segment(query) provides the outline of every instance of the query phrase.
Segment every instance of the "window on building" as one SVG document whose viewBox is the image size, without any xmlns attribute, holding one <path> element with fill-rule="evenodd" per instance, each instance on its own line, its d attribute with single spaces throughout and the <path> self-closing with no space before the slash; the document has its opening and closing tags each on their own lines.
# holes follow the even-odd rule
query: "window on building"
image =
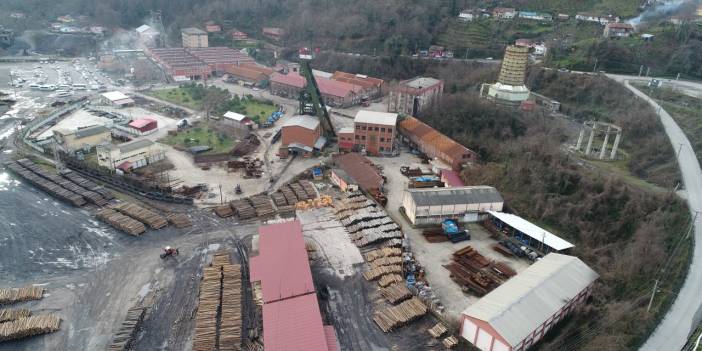
<svg viewBox="0 0 702 351">
<path fill-rule="evenodd" d="M 385 127 L 381 128 L 381 132 L 383 132 L 383 133 L 387 130 L 384 128 Z"/>
<path fill-rule="evenodd" d="M 355 139 L 358 140 L 360 139 L 359 135 L 355 135 Z"/>
<path fill-rule="evenodd" d="M 360 127 L 361 126 L 357 125 L 355 126 L 356 130 L 360 130 Z"/>
<path fill-rule="evenodd" d="M 366 126 L 362 126 L 362 130 L 366 131 L 364 130 L 366 130 Z"/>
<path fill-rule="evenodd" d="M 393 129 L 392 128 L 388 128 L 388 132 L 391 133 L 393 132 Z"/>
<path fill-rule="evenodd" d="M 385 138 L 381 137 L 380 140 L 382 142 L 386 141 L 385 140 Z"/>
<path fill-rule="evenodd" d="M 379 127 L 375 127 L 374 129 L 375 131 L 379 131 Z"/>
<path fill-rule="evenodd" d="M 366 136 L 364 135 L 365 136 L 361 136 L 361 140 L 366 140 Z"/>
<path fill-rule="evenodd" d="M 380 147 L 379 150 L 381 152 L 385 151 L 384 150 L 384 147 Z"/>
</svg>

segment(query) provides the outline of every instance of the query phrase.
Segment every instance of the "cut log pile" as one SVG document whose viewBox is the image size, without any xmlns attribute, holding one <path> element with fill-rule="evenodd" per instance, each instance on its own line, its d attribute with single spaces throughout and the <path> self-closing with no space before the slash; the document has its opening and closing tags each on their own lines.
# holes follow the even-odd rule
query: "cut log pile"
<svg viewBox="0 0 702 351">
<path fill-rule="evenodd" d="M 441 323 L 437 323 L 436 325 L 429 329 L 428 330 L 429 334 L 434 338 L 439 338 L 447 332 L 449 330 Z"/>
<path fill-rule="evenodd" d="M 126 202 L 124 203 L 120 203 L 112 206 L 113 209 L 120 212 L 141 222 L 147 225 L 153 229 L 160 229 L 168 225 L 167 221 L 164 217 L 159 214 L 155 212 L 138 205 L 131 203 Z"/>
<path fill-rule="evenodd" d="M 422 316 L 427 313 L 427 307 L 422 301 L 415 297 L 412 298 L 397 305 L 377 311 L 374 315 L 373 319 L 382 331 L 386 333 L 398 327 L 405 325 L 409 322 Z"/>
<path fill-rule="evenodd" d="M 389 286 L 385 288 L 381 289 L 381 295 L 392 304 L 396 304 L 410 298 L 412 294 L 407 287 L 403 282 L 399 282 Z"/>
<path fill-rule="evenodd" d="M 299 183 L 302 187 L 306 193 L 309 199 L 310 198 L 311 199 L 319 197 L 319 195 L 316 188 L 313 183 L 307 180 L 300 180 Z"/>
<path fill-rule="evenodd" d="M 277 207 L 285 206 L 289 206 L 288 205 L 287 201 L 284 195 L 280 192 L 275 192 L 270 195 L 273 201 Z"/>
<path fill-rule="evenodd" d="M 234 215 L 234 211 L 232 209 L 230 205 L 221 205 L 223 206 L 218 206 L 214 208 L 214 211 L 217 216 L 221 218 L 225 218 L 230 217 Z"/>
<path fill-rule="evenodd" d="M 196 319 L 195 334 L 193 341 L 193 351 L 208 351 L 215 350 L 216 346 L 217 318 L 217 312 L 220 302 L 221 271 L 221 267 L 207 267 L 203 269 L 203 277 L 200 288 L 199 304 L 195 319 Z"/>
<path fill-rule="evenodd" d="M 236 265 L 226 264 L 222 266 L 222 290 L 221 313 L 221 320 L 219 346 L 219 351 L 235 351 L 241 349 L 242 327 L 242 303 L 241 296 L 242 284 L 241 265 Z"/>
<path fill-rule="evenodd" d="M 261 219 L 271 218 L 275 216 L 276 212 L 271 201 L 270 197 L 266 195 L 257 195 L 249 198 L 256 212 L 256 215 Z"/>
<path fill-rule="evenodd" d="M 9 304 L 32 300 L 38 300 L 42 299 L 45 290 L 41 287 L 27 286 L 29 287 L 15 288 L 4 288 L 0 289 L 0 305 Z"/>
<path fill-rule="evenodd" d="M 380 249 L 376 249 L 365 254 L 365 257 L 368 262 L 371 262 L 379 258 L 394 256 L 401 256 L 402 250 L 398 248 L 384 248 Z"/>
<path fill-rule="evenodd" d="M 383 266 L 372 269 L 363 273 L 364 278 L 369 281 L 377 279 L 384 275 L 394 273 L 402 273 L 402 265 L 393 265 L 391 266 Z"/>
<path fill-rule="evenodd" d="M 192 223 L 190 219 L 187 214 L 181 213 L 171 213 L 166 216 L 166 219 L 177 228 L 184 228 L 192 226 Z"/>
<path fill-rule="evenodd" d="M 239 219 L 243 220 L 250 219 L 256 217 L 256 211 L 246 199 L 239 199 L 232 202 L 231 205 Z"/>
<path fill-rule="evenodd" d="M 27 309 L 0 309 L 0 323 L 10 321 L 17 320 L 17 319 L 29 317 L 31 315 L 31 311 Z"/>
<path fill-rule="evenodd" d="M 145 232 L 146 228 L 143 223 L 140 222 L 122 214 L 112 209 L 108 208 L 104 208 L 97 211 L 96 214 L 97 218 L 107 223 L 115 228 L 124 232 L 128 234 L 137 236 Z"/>
<path fill-rule="evenodd" d="M 132 307 L 127 312 L 127 316 L 120 326 L 119 330 L 115 334 L 111 343 L 108 347 L 107 351 L 125 351 L 131 349 L 131 344 L 136 336 L 136 335 L 145 316 L 146 308 L 142 307 Z"/>
<path fill-rule="evenodd" d="M 397 265 L 403 264 L 402 263 L 402 258 L 398 256 L 390 256 L 388 257 L 384 257 L 377 259 L 374 261 L 369 263 L 371 268 L 372 269 L 384 266 Z"/>
<path fill-rule="evenodd" d="M 449 336 L 442 341 L 442 343 L 446 348 L 451 349 L 458 345 L 458 339 L 454 336 Z"/>
<path fill-rule="evenodd" d="M 310 198 L 302 186 L 298 183 L 293 183 L 288 185 L 290 186 L 290 187 L 299 201 L 305 201 L 309 199 Z"/>
<path fill-rule="evenodd" d="M 403 240 L 402 238 L 395 238 L 387 240 L 380 245 L 383 247 L 394 247 L 396 248 L 402 246 Z"/>
<path fill-rule="evenodd" d="M 55 197 L 61 200 L 69 203 L 77 207 L 85 205 L 86 203 L 85 199 L 81 196 L 73 192 L 67 190 L 55 183 L 47 180 L 39 176 L 15 162 L 11 162 L 4 164 L 7 168 L 21 177 L 33 185 Z"/>
<path fill-rule="evenodd" d="M 9 340 L 13 340 L 41 334 L 50 333 L 59 330 L 60 324 L 60 318 L 54 315 L 47 314 L 45 315 L 41 315 L 31 316 L 3 323 L 0 324 L 0 342 Z"/>
</svg>

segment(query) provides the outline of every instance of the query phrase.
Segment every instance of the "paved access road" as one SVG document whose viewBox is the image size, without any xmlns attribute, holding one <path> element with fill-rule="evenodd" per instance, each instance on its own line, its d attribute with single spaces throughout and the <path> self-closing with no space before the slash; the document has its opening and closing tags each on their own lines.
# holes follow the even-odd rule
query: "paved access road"
<svg viewBox="0 0 702 351">
<path fill-rule="evenodd" d="M 674 303 L 668 313 L 641 349 L 646 351 L 677 350 L 681 349 L 702 318 L 702 244 L 702 216 L 697 216 L 694 225 L 694 246 L 692 260 L 687 277 Z M 702 210 L 702 170 L 692 146 L 684 133 L 669 114 L 652 99 L 629 84 L 629 81 L 640 80 L 644 77 L 633 77 L 608 75 L 613 79 L 624 84 L 626 88 L 653 106 L 659 113 L 661 122 L 674 148 L 681 150 L 678 156 L 678 161 L 687 195 L 688 206 L 694 218 L 695 212 Z M 669 81 L 671 85 L 681 83 L 681 88 L 702 90 L 702 83 Z"/>
</svg>

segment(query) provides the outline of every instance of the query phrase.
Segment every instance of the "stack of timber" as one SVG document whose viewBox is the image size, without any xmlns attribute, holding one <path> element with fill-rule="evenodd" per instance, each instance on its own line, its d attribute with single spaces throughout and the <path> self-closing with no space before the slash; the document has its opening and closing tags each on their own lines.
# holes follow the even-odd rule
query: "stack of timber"
<svg viewBox="0 0 702 351">
<path fill-rule="evenodd" d="M 442 229 L 434 230 L 430 230 L 423 230 L 422 234 L 427 242 L 432 243 L 437 243 L 449 241 L 449 237 L 440 230 Z"/>
<path fill-rule="evenodd" d="M 9 304 L 32 300 L 38 300 L 42 299 L 45 290 L 41 287 L 27 286 L 29 287 L 17 288 L 4 288 L 0 289 L 0 305 Z"/>
<path fill-rule="evenodd" d="M 381 295 L 392 304 L 396 304 L 410 298 L 412 294 L 404 283 L 399 282 L 389 286 L 385 288 L 381 289 Z"/>
<path fill-rule="evenodd" d="M 243 346 L 243 350 L 246 351 L 264 351 L 264 346 L 259 342 L 261 341 L 251 341 L 247 339 L 244 342 Z"/>
<path fill-rule="evenodd" d="M 257 195 L 249 198 L 249 199 L 255 210 L 258 217 L 262 219 L 270 218 L 275 216 L 276 212 L 271 201 L 270 197 L 266 195 Z"/>
<path fill-rule="evenodd" d="M 299 183 L 302 187 L 308 196 L 311 199 L 319 197 L 318 193 L 313 183 L 307 180 L 300 180 Z"/>
<path fill-rule="evenodd" d="M 48 315 L 41 315 L 31 316 L 3 323 L 0 324 L 0 342 L 5 341 L 19 339 L 36 335 L 54 332 L 60 329 L 60 318 L 54 315 L 46 314 Z"/>
<path fill-rule="evenodd" d="M 15 162 L 10 162 L 5 164 L 7 168 L 33 185 L 55 197 L 61 200 L 69 203 L 77 207 L 85 205 L 86 203 L 85 199 L 81 196 L 65 189 L 54 183 L 38 176 L 31 171 L 26 169 Z"/>
<path fill-rule="evenodd" d="M 115 334 L 111 343 L 108 347 L 108 351 L 122 351 L 131 350 L 131 344 L 136 336 L 136 335 L 145 316 L 146 308 L 142 307 L 133 307 L 128 310 L 126 318 L 122 323 L 119 329 Z"/>
<path fill-rule="evenodd" d="M 398 238 L 393 238 L 395 239 L 390 239 L 385 241 L 380 245 L 383 247 L 398 247 L 402 246 L 403 240 L 404 239 Z"/>
<path fill-rule="evenodd" d="M 235 210 L 236 214 L 241 220 L 250 219 L 256 217 L 256 211 L 246 199 L 239 199 L 232 202 L 231 207 Z"/>
<path fill-rule="evenodd" d="M 166 216 L 166 218 L 169 223 L 173 224 L 176 228 L 184 228 L 192 226 L 192 223 L 187 214 L 181 213 L 171 213 Z"/>
<path fill-rule="evenodd" d="M 498 262 L 492 265 L 493 272 L 494 271 L 500 275 L 504 276 L 506 278 L 510 278 L 518 274 L 517 273 L 517 272 L 506 264 L 506 263 L 502 262 Z"/>
<path fill-rule="evenodd" d="M 402 276 L 398 274 L 387 274 L 382 276 L 378 282 L 379 286 L 384 287 L 386 287 L 390 285 L 398 282 L 402 282 L 403 280 Z"/>
<path fill-rule="evenodd" d="M 56 183 L 60 185 L 64 188 L 75 193 L 80 195 L 90 203 L 99 206 L 104 206 L 108 201 L 102 197 L 102 195 L 93 191 L 87 190 L 71 181 L 63 178 L 57 177 Z"/>
<path fill-rule="evenodd" d="M 287 217 L 294 217 L 296 212 L 296 206 L 290 205 L 287 205 L 283 206 L 278 206 L 278 208 L 277 212 L 280 216 Z"/>
<path fill-rule="evenodd" d="M 214 208 L 214 211 L 216 215 L 222 218 L 225 218 L 230 217 L 234 215 L 234 211 L 232 209 L 230 205 L 221 205 L 223 206 L 218 206 Z"/>
<path fill-rule="evenodd" d="M 140 222 L 109 208 L 104 208 L 97 211 L 96 214 L 97 218 L 107 223 L 115 228 L 124 232 L 131 235 L 139 235 L 145 232 L 146 228 L 143 223 Z"/>
<path fill-rule="evenodd" d="M 494 267 L 489 260 L 475 250 L 471 245 L 457 251 L 453 255 L 453 263 L 443 266 L 449 270 L 451 279 L 457 283 L 462 287 L 473 292 L 478 296 L 483 296 L 493 290 L 508 278 L 508 274 L 515 272 L 507 267 L 502 267 L 506 272 L 497 272 L 493 270 Z"/>
<path fill-rule="evenodd" d="M 451 349 L 458 345 L 458 339 L 454 336 L 449 336 L 442 341 L 443 345 L 448 349 Z"/>
<path fill-rule="evenodd" d="M 396 328 L 404 325 L 411 321 L 424 315 L 427 311 L 427 307 L 422 301 L 415 297 L 403 302 L 398 305 L 383 309 L 375 313 L 373 319 L 382 331 L 386 333 Z"/>
<path fill-rule="evenodd" d="M 364 247 L 371 244 L 381 241 L 389 239 L 398 238 L 402 238 L 403 236 L 402 232 L 398 230 L 387 232 L 382 231 L 375 228 L 369 228 L 371 229 L 366 229 L 360 232 L 360 234 L 355 234 L 354 243 L 359 247 Z"/>
<path fill-rule="evenodd" d="M 369 262 L 371 269 L 381 267 L 383 266 L 398 265 L 402 264 L 402 258 L 398 256 L 388 256 L 390 257 L 385 257 L 379 258 L 371 262 Z"/>
<path fill-rule="evenodd" d="M 282 206 L 288 206 L 287 200 L 286 199 L 284 195 L 280 192 L 275 192 L 270 195 L 272 199 L 276 206 L 280 208 Z"/>
<path fill-rule="evenodd" d="M 402 273 L 402 265 L 393 265 L 391 266 L 385 266 L 377 267 L 363 273 L 364 278 L 369 281 L 377 279 L 384 275 L 394 273 Z"/>
<path fill-rule="evenodd" d="M 428 330 L 429 334 L 434 338 L 439 338 L 447 332 L 449 330 L 441 323 L 437 323 L 436 325 L 429 329 Z"/>
<path fill-rule="evenodd" d="M 112 206 L 113 209 L 118 211 L 143 223 L 147 224 L 150 228 L 155 229 L 160 229 L 164 227 L 168 224 L 167 220 L 162 216 L 152 211 L 138 205 L 131 203 L 121 203 Z"/>
<path fill-rule="evenodd" d="M 236 265 L 226 264 L 222 266 L 222 290 L 221 313 L 221 319 L 219 345 L 219 351 L 236 351 L 241 349 L 242 333 L 242 301 L 241 297 L 242 285 L 241 265 Z"/>
<path fill-rule="evenodd" d="M 195 335 L 193 341 L 193 351 L 208 351 L 215 350 L 216 346 L 217 318 L 217 312 L 220 302 L 221 272 L 221 267 L 207 267 L 203 269 L 203 278 L 200 286 L 199 305 L 196 315 Z"/>
<path fill-rule="evenodd" d="M 31 311 L 27 309 L 0 309 L 0 323 L 6 322 L 28 317 L 31 315 Z"/>
<path fill-rule="evenodd" d="M 364 255 L 368 262 L 371 262 L 379 258 L 387 257 L 392 256 L 402 256 L 402 250 L 398 248 L 381 248 L 383 249 L 378 249 L 370 251 Z"/>
<path fill-rule="evenodd" d="M 218 250 L 213 256 L 212 267 L 220 268 L 224 265 L 226 265 L 230 264 L 230 256 L 228 252 L 224 250 Z"/>
<path fill-rule="evenodd" d="M 295 194 L 299 201 L 305 201 L 309 199 L 310 198 L 302 186 L 298 183 L 291 183 L 293 184 L 289 184 L 289 185 L 291 189 Z"/>
<path fill-rule="evenodd" d="M 387 231 L 399 229 L 399 227 L 391 218 L 387 217 L 383 217 L 371 220 L 352 225 L 347 228 L 350 233 L 354 233 L 364 229 L 377 228 L 384 231 Z"/>
<path fill-rule="evenodd" d="M 280 191 L 285 198 L 288 205 L 293 205 L 297 203 L 298 199 L 293 191 L 288 186 L 285 186 L 281 187 Z"/>
</svg>

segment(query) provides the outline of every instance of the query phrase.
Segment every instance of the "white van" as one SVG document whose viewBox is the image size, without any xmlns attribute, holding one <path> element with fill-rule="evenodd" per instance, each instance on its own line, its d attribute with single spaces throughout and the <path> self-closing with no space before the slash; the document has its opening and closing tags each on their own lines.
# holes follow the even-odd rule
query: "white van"
<svg viewBox="0 0 702 351">
<path fill-rule="evenodd" d="M 87 88 L 88 87 L 84 84 L 73 84 L 73 89 L 76 90 L 86 90 Z"/>
</svg>

